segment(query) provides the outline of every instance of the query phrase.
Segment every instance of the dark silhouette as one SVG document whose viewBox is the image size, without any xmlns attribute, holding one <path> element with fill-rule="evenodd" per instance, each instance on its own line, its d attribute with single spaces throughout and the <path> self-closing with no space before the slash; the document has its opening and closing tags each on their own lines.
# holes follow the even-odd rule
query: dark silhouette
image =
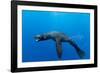
<svg viewBox="0 0 100 73">
<path fill-rule="evenodd" d="M 80 58 L 83 58 L 84 56 L 84 51 L 80 49 L 76 43 L 71 39 L 63 33 L 55 31 L 51 31 L 53 32 L 44 33 L 44 34 L 37 35 L 34 37 L 36 41 L 42 41 L 51 39 L 55 41 L 56 43 L 56 47 L 58 58 L 61 59 L 62 55 L 62 42 L 67 42 L 72 45 L 75 49 Z"/>
</svg>

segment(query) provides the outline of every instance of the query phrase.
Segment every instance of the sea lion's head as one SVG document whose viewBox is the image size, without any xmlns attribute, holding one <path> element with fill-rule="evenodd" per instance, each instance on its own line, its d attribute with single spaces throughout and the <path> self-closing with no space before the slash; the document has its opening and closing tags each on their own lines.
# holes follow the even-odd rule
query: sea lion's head
<svg viewBox="0 0 100 73">
<path fill-rule="evenodd" d="M 38 41 L 46 40 L 48 38 L 44 35 L 37 35 L 34 37 L 35 41 L 40 42 Z"/>
</svg>

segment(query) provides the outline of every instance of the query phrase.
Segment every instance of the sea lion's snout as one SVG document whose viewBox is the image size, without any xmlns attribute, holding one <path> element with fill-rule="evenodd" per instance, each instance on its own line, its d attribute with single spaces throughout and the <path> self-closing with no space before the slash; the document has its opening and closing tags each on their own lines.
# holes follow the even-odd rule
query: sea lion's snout
<svg viewBox="0 0 100 73">
<path fill-rule="evenodd" d="M 36 35 L 34 38 L 36 39 L 34 40 L 38 42 L 39 40 L 40 42 L 41 36 L 40 35 Z"/>
</svg>

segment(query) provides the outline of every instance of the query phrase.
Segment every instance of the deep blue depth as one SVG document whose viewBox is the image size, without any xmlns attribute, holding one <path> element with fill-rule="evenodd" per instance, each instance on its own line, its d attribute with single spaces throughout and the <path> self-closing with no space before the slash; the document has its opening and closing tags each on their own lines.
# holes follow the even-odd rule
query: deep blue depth
<svg viewBox="0 0 100 73">
<path fill-rule="evenodd" d="M 45 61 L 54 61 L 58 60 L 57 54 L 56 51 L 56 46 L 54 41 L 53 40 L 49 40 L 40 42 L 36 42 L 33 37 L 38 34 L 40 34 L 52 31 L 57 31 L 65 33 L 68 36 L 74 40 L 81 49 L 85 51 L 85 55 L 84 59 L 89 59 L 90 57 L 90 14 L 88 13 L 83 13 L 67 12 L 58 12 L 42 11 L 37 11 L 27 10 L 23 10 L 22 13 L 22 62 L 28 62 Z M 75 60 L 80 59 L 76 52 L 76 51 L 71 45 L 67 43 L 63 43 L 62 49 L 63 49 L 62 61 L 63 60 Z"/>
</svg>

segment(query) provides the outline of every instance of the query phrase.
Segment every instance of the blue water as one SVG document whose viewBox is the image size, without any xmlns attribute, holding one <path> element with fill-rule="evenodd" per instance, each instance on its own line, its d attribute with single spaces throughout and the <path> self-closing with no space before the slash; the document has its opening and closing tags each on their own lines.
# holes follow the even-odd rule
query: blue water
<svg viewBox="0 0 100 73">
<path fill-rule="evenodd" d="M 57 31 L 65 33 L 68 36 L 73 39 L 76 43 L 85 53 L 84 59 L 90 59 L 90 14 L 88 13 L 83 13 L 67 12 L 58 12 L 42 11 L 37 11 L 27 10 L 23 10 L 22 13 L 22 62 L 29 62 L 46 61 L 56 61 L 58 60 L 58 56 L 57 55 L 55 42 L 52 40 L 42 41 L 37 43 L 33 37 L 38 34 L 41 34 L 52 31 Z M 76 50 L 71 45 L 67 43 L 63 43 L 62 48 L 63 49 L 62 60 L 75 60 L 80 59 L 78 55 L 77 54 Z"/>
</svg>

